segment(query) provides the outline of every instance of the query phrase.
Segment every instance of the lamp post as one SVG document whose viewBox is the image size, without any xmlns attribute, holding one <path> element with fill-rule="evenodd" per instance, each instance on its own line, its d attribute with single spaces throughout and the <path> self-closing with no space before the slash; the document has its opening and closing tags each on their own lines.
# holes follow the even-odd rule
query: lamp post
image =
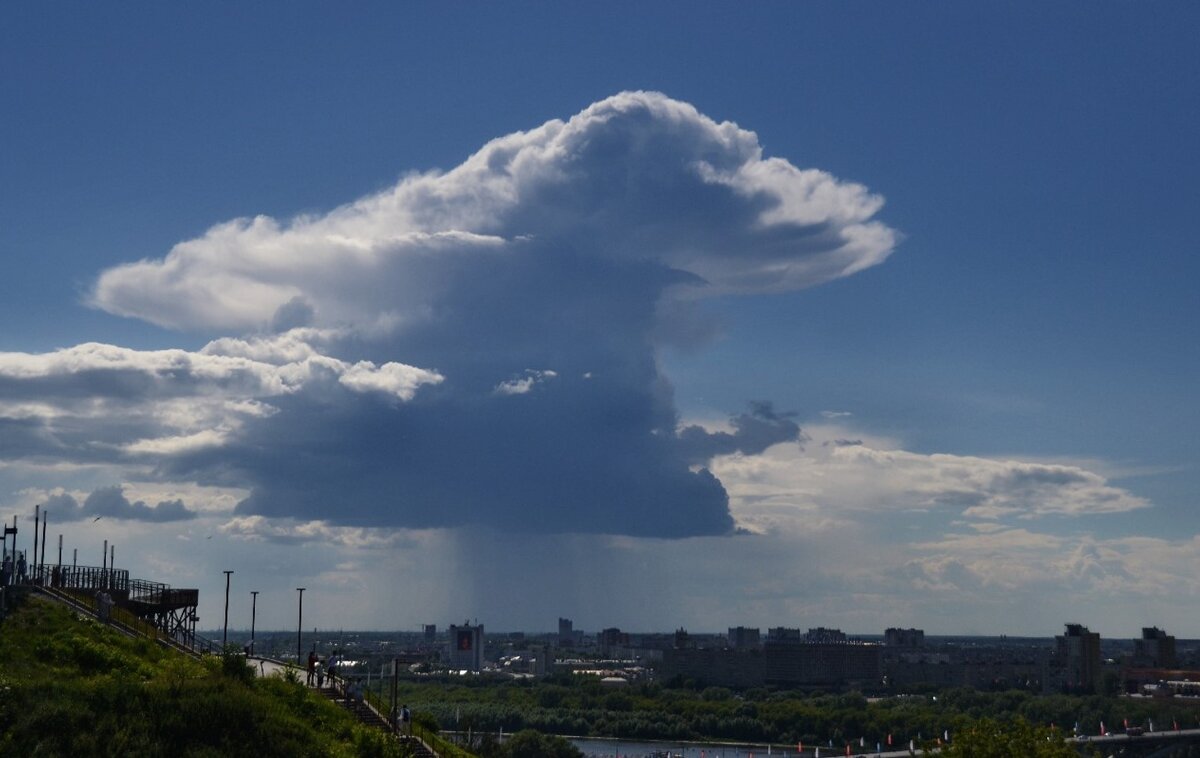
<svg viewBox="0 0 1200 758">
<path fill-rule="evenodd" d="M 298 618 L 297 643 L 297 665 L 300 664 L 302 652 L 302 621 L 303 593 L 306 588 L 302 587 L 297 588 L 299 595 Z"/>
<path fill-rule="evenodd" d="M 227 644 L 228 622 L 229 595 L 230 585 L 230 580 L 231 574 L 235 572 L 231 570 L 226 570 L 223 572 L 226 576 L 225 606 L 224 613 L 224 626 L 222 652 L 224 653 Z"/>
<path fill-rule="evenodd" d="M 256 603 L 258 591 L 251 591 L 252 597 L 252 618 L 251 633 L 250 650 L 252 656 L 255 651 L 255 630 L 256 608 Z"/>
<path fill-rule="evenodd" d="M 30 574 L 36 582 L 38 558 L 38 544 L 40 521 L 40 504 L 35 504 L 35 524 L 33 534 L 33 548 L 32 561 L 28 566 Z"/>
</svg>

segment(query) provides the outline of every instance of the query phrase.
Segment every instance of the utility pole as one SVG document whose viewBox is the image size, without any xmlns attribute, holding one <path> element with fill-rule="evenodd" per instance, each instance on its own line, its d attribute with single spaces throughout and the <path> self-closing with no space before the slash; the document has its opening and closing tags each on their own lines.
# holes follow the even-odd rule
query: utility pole
<svg viewBox="0 0 1200 758">
<path fill-rule="evenodd" d="M 225 570 L 226 580 L 224 619 L 223 641 L 222 650 L 223 654 L 227 645 L 228 621 L 230 578 L 233 572 L 232 570 Z"/>
<path fill-rule="evenodd" d="M 299 595 L 298 618 L 297 643 L 297 665 L 299 665 L 302 659 L 302 621 L 303 593 L 306 588 L 302 587 L 297 588 Z"/>
</svg>

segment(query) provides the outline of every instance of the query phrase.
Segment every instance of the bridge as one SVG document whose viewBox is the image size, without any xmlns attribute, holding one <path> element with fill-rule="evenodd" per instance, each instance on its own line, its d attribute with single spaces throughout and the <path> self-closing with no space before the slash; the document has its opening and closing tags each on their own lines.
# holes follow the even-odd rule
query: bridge
<svg viewBox="0 0 1200 758">
<path fill-rule="evenodd" d="M 1133 758 L 1180 758 L 1197 754 L 1200 743 L 1200 729 L 1181 729 L 1149 732 L 1113 734 L 1098 736 L 1083 736 L 1069 740 L 1080 749 L 1081 753 L 1090 754 L 1092 747 L 1105 756 L 1121 756 Z"/>
</svg>

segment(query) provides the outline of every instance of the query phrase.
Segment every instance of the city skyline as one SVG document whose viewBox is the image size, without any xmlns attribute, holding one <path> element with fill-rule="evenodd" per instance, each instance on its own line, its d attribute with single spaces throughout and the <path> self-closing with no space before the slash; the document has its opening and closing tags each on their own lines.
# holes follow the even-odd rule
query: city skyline
<svg viewBox="0 0 1200 758">
<path fill-rule="evenodd" d="M 398 629 L 476 617 L 493 629 L 546 629 L 561 615 L 590 630 L 831 625 L 856 635 L 914 626 L 933 634 L 1056 635 L 1068 620 L 1114 638 L 1154 624 L 1181 638 L 1200 638 L 1200 518 L 1195 514 L 1198 368 L 1195 214 L 1200 151 L 1190 131 L 1200 116 L 1199 10 L 1186 4 L 963 8 L 934 5 L 691 7 L 668 3 L 645 9 L 360 6 L 353 14 L 314 4 L 205 12 L 153 7 L 0 10 L 5 159 L 0 221 L 0 515 L 30 527 L 35 504 L 50 512 L 50 533 L 93 565 L 106 539 L 130 575 L 200 589 L 201 628 L 219 620 L 225 570 L 233 570 L 231 617 L 247 616 L 256 589 L 259 628 L 295 626 L 296 587 L 305 586 L 305 627 Z"/>
</svg>

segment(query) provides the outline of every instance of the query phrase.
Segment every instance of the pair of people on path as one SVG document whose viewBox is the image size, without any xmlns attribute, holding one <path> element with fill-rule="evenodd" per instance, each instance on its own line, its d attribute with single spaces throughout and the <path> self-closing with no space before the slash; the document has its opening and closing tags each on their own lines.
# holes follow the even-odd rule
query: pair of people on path
<svg viewBox="0 0 1200 758">
<path fill-rule="evenodd" d="M 313 686 L 317 668 L 319 664 L 319 659 L 315 651 L 315 645 L 310 651 L 307 660 L 307 673 L 306 684 L 309 686 Z"/>
</svg>

